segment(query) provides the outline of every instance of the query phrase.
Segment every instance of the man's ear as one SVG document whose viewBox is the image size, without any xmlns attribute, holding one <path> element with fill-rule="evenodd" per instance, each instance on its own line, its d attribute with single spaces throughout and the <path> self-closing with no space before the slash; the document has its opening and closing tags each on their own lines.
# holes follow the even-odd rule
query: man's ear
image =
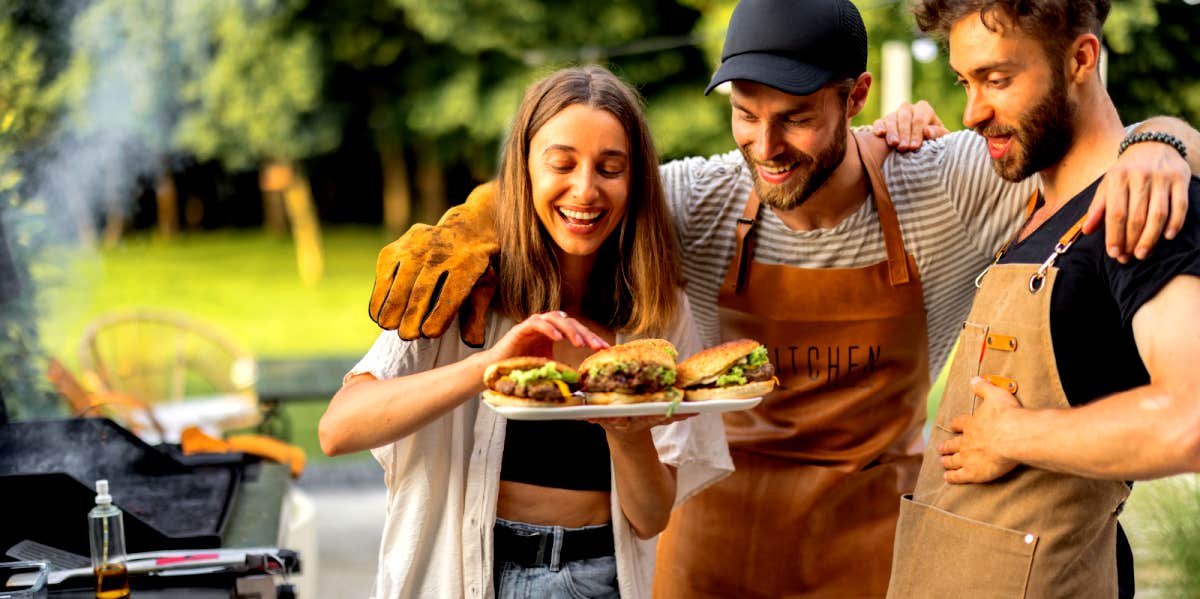
<svg viewBox="0 0 1200 599">
<path fill-rule="evenodd" d="M 1100 41 L 1094 33 L 1086 33 L 1077 37 L 1069 47 L 1068 52 L 1067 72 L 1069 80 L 1076 84 L 1081 84 L 1089 78 L 1097 74 L 1099 68 L 1100 52 Z"/>
<path fill-rule="evenodd" d="M 854 85 L 847 99 L 846 114 L 848 119 L 852 118 L 861 112 L 865 105 L 866 100 L 872 80 L 872 75 L 868 72 L 864 72 L 855 79 Z"/>
</svg>

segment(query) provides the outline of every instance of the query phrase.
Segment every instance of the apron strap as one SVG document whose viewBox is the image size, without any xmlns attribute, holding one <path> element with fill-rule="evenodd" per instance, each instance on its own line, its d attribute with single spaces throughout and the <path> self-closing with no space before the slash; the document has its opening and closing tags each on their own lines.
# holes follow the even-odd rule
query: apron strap
<svg viewBox="0 0 1200 599">
<path fill-rule="evenodd" d="M 756 235 L 753 228 L 756 223 L 760 209 L 760 201 L 756 192 L 752 189 L 742 215 L 738 218 L 736 227 L 735 252 L 732 264 L 735 268 L 728 269 L 726 277 L 722 284 L 722 293 L 739 294 L 744 289 L 746 274 L 748 270 L 749 262 L 753 255 Z"/>
<path fill-rule="evenodd" d="M 856 149 L 868 177 L 874 197 L 883 234 L 889 267 L 890 285 L 896 286 L 908 283 L 910 279 L 907 256 L 896 212 L 885 184 L 881 167 L 872 155 L 863 152 L 862 147 L 869 139 L 868 134 L 852 130 L 856 145 Z"/>
<path fill-rule="evenodd" d="M 1030 279 L 1028 288 L 1031 293 L 1037 293 L 1041 288 L 1047 272 L 1054 264 L 1059 256 L 1067 252 L 1072 245 L 1081 236 L 1084 223 L 1087 218 L 1086 214 L 1061 236 L 1053 251 Z"/>
</svg>

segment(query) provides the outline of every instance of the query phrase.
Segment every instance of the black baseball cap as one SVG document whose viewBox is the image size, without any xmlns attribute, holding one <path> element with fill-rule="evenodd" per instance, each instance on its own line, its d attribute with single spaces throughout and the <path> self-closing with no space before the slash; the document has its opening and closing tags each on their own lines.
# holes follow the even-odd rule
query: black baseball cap
<svg viewBox="0 0 1200 599">
<path fill-rule="evenodd" d="M 705 91 L 706 96 L 718 85 L 730 80 L 748 80 L 760 83 L 793 95 L 809 95 L 835 77 L 854 78 L 866 70 L 868 44 L 866 30 L 859 11 L 849 0 L 741 0 L 732 13 L 724 42 L 721 63 Z"/>
</svg>

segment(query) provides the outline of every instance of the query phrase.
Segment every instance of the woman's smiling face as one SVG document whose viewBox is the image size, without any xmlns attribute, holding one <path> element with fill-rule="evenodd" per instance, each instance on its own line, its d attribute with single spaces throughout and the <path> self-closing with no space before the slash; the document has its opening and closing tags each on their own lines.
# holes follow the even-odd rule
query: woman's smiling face
<svg viewBox="0 0 1200 599">
<path fill-rule="evenodd" d="M 630 154 L 629 141 L 619 120 L 608 111 L 573 103 L 546 122 L 531 139 L 528 167 L 534 206 L 539 219 L 557 245 L 557 253 L 580 257 L 593 256 L 625 216 L 630 188 Z"/>
</svg>

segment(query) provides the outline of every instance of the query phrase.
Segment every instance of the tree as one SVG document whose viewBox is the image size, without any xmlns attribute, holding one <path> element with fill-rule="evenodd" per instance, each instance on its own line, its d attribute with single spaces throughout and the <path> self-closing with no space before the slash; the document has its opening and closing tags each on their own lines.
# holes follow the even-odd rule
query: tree
<svg viewBox="0 0 1200 599">
<path fill-rule="evenodd" d="M 1162 114 L 1178 116 L 1194 124 L 1200 123 L 1200 80 L 1196 75 L 1200 70 L 1200 58 L 1190 33 L 1200 27 L 1200 6 L 1176 0 L 1126 0 L 1115 2 L 1104 30 L 1106 46 L 1109 50 L 1107 85 L 1109 92 L 1123 119 L 1127 123 Z"/>
<path fill-rule="evenodd" d="M 0 11 L 0 54 L 6 58 L 0 62 L 0 394 L 9 417 L 20 418 L 52 415 L 58 411 L 45 383 L 46 357 L 39 344 L 30 263 L 44 248 L 44 204 L 28 197 L 20 167 L 22 150 L 38 142 L 45 131 L 54 107 L 45 102 L 45 67 L 34 32 L 22 27 L 4 11 Z"/>
<path fill-rule="evenodd" d="M 315 284 L 323 270 L 319 225 L 309 184 L 299 161 L 334 148 L 340 141 L 340 127 L 335 115 L 327 111 L 322 93 L 325 76 L 320 52 L 322 47 L 312 30 L 296 25 L 294 4 L 267 0 L 224 0 L 211 2 L 170 4 L 179 12 L 173 22 L 185 28 L 177 38 L 182 65 L 193 70 L 179 89 L 181 112 L 173 140 L 177 148 L 204 160 L 215 159 L 233 171 L 260 166 L 265 220 L 269 229 L 283 231 L 285 218 L 292 226 L 301 278 L 308 284 Z"/>
</svg>

